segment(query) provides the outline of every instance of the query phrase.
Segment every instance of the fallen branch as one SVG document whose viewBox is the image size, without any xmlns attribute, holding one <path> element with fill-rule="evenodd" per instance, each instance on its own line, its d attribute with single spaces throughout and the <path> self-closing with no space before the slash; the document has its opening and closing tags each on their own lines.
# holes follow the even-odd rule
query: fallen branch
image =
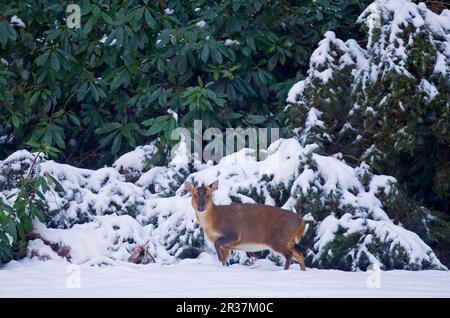
<svg viewBox="0 0 450 318">
<path fill-rule="evenodd" d="M 128 260 L 130 262 L 137 264 L 145 264 L 149 263 L 150 260 L 155 263 L 156 262 L 154 258 L 148 250 L 148 248 L 147 244 L 148 244 L 150 240 L 149 240 L 145 243 L 140 245 L 138 244 L 134 247 L 132 252 Z"/>
</svg>

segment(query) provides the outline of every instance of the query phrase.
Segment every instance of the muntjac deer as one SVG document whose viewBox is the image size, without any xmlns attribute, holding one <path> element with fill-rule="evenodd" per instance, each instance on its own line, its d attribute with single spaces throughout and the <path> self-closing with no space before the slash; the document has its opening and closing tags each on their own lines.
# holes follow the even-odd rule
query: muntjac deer
<svg viewBox="0 0 450 318">
<path fill-rule="evenodd" d="M 253 252 L 266 249 L 270 249 L 283 255 L 286 259 L 284 270 L 288 269 L 294 256 L 301 268 L 305 270 L 303 254 L 294 247 L 302 238 L 305 230 L 305 222 L 302 217 L 290 211 L 275 207 L 259 204 L 214 205 L 212 198 L 214 192 L 218 187 L 218 180 L 207 186 L 196 187 L 188 180 L 185 184 L 185 190 L 192 193 L 192 205 L 195 211 L 197 220 L 207 236 L 214 244 L 219 259 L 223 265 L 229 265 L 228 258 L 231 249 Z"/>
</svg>

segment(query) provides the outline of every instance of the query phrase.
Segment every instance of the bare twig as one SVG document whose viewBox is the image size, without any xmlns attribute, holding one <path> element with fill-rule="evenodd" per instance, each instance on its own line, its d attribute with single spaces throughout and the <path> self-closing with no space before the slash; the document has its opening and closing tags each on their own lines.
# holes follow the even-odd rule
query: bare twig
<svg viewBox="0 0 450 318">
<path fill-rule="evenodd" d="M 27 177 L 28 178 L 30 177 L 33 169 L 37 161 L 37 160 L 42 152 L 40 150 L 36 156 L 35 156 L 33 161 L 30 167 L 28 172 Z"/>
</svg>

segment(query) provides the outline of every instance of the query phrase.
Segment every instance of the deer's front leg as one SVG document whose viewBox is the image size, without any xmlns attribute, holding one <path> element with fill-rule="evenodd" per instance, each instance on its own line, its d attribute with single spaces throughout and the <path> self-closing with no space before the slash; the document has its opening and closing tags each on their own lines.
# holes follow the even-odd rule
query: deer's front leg
<svg viewBox="0 0 450 318">
<path fill-rule="evenodd" d="M 228 250 L 232 245 L 236 243 L 238 239 L 237 237 L 233 235 L 228 235 L 230 236 L 223 236 L 217 239 L 214 244 L 219 259 L 222 263 L 225 266 L 229 266 L 229 263 L 227 259 L 229 254 L 229 250 Z"/>
</svg>

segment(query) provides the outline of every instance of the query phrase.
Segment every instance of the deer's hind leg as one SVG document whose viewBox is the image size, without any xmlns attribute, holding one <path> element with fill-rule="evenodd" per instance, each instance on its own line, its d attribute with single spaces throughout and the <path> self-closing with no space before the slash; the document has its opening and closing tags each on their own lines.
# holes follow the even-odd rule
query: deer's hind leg
<svg viewBox="0 0 450 318">
<path fill-rule="evenodd" d="M 303 253 L 302 253 L 298 251 L 294 248 L 293 252 L 292 250 L 293 255 L 299 264 L 301 268 L 302 271 L 306 271 L 305 270 L 304 258 Z"/>
<path fill-rule="evenodd" d="M 295 242 L 294 241 L 290 243 L 288 248 L 292 255 L 299 264 L 301 268 L 302 271 L 305 271 L 304 257 L 302 253 L 297 250 L 295 246 Z"/>
<path fill-rule="evenodd" d="M 284 270 L 288 270 L 291 264 L 292 260 L 292 254 L 291 252 L 287 252 L 287 253 L 288 254 L 284 255 L 286 260 L 285 263 Z"/>
<path fill-rule="evenodd" d="M 221 247 L 220 249 L 221 249 L 222 256 L 226 266 L 229 266 L 229 262 L 228 260 L 231 250 L 226 248 Z"/>
</svg>

